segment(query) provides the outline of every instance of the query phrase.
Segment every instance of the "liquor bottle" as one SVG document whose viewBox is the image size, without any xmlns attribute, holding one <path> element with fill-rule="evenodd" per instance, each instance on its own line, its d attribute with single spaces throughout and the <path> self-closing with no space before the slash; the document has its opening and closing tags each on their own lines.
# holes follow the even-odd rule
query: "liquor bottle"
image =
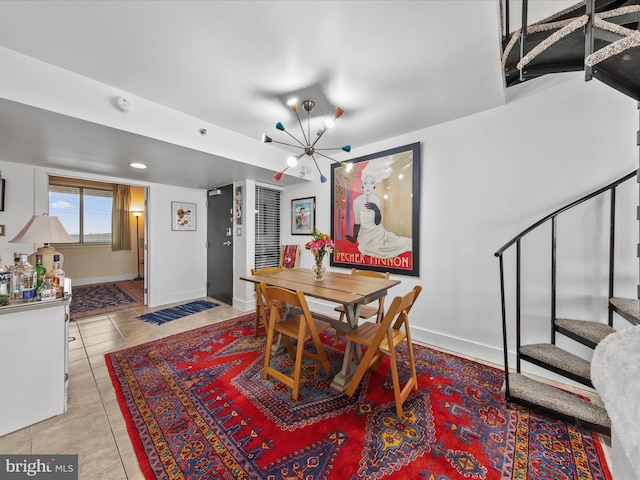
<svg viewBox="0 0 640 480">
<path fill-rule="evenodd" d="M 30 302 L 35 300 L 35 293 L 37 277 L 37 271 L 28 261 L 28 254 L 20 254 L 20 263 L 14 267 L 12 274 L 15 278 L 16 283 L 14 284 L 13 299 L 11 299 L 17 303 L 21 303 Z"/>
<path fill-rule="evenodd" d="M 53 277 L 46 277 L 45 282 L 41 291 L 40 296 L 40 300 L 43 301 L 56 300 L 57 296 L 57 288 L 53 284 Z"/>
<path fill-rule="evenodd" d="M 16 272 L 18 267 L 20 264 L 20 252 L 14 252 L 13 256 L 14 258 L 14 263 L 10 267 L 11 279 L 10 292 L 11 290 L 10 298 L 11 302 L 15 302 L 19 301 L 21 295 L 20 293 L 19 276 Z"/>
<path fill-rule="evenodd" d="M 0 257 L 0 305 L 8 305 L 11 300 L 11 273 L 10 268 L 3 264 Z"/>
<path fill-rule="evenodd" d="M 46 273 L 46 269 L 42 263 L 43 259 L 43 254 L 36 254 L 36 263 L 35 267 L 37 274 L 36 289 L 40 288 L 44 284 L 44 280 Z"/>
<path fill-rule="evenodd" d="M 58 254 L 54 254 L 53 261 L 53 268 L 51 273 L 53 280 L 53 285 L 57 292 L 56 298 L 63 298 L 64 294 L 65 272 L 60 268 L 60 257 Z"/>
</svg>

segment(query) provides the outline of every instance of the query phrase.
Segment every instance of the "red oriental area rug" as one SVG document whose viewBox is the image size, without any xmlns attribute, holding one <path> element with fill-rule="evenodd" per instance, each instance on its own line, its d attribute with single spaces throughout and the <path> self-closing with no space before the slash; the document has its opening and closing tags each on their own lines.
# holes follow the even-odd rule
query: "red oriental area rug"
<svg viewBox="0 0 640 480">
<path fill-rule="evenodd" d="M 171 479 L 396 479 L 446 480 L 459 479 L 611 479 L 597 434 L 515 405 L 507 409 L 500 391 L 504 374 L 497 369 L 416 344 L 415 351 L 420 387 L 405 402 L 403 420 L 396 420 L 391 378 L 386 359 L 375 372 L 367 375 L 352 399 L 329 389 L 331 380 L 320 366 L 309 360 L 303 367 L 303 384 L 299 401 L 290 401 L 291 390 L 274 379 L 262 380 L 265 337 L 253 337 L 253 314 L 241 317 L 108 354 L 105 357 L 137 456 L 146 478 Z M 344 343 L 332 348 L 332 332 L 324 332 L 323 340 L 334 374 L 340 369 Z M 287 352 L 275 356 L 281 368 L 293 366 Z"/>
</svg>

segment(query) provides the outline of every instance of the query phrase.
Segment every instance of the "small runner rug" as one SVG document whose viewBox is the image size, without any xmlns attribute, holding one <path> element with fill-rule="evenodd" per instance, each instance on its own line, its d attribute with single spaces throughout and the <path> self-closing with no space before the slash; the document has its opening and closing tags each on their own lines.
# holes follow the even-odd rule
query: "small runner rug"
<svg viewBox="0 0 640 480">
<path fill-rule="evenodd" d="M 151 323 L 156 325 L 160 325 L 176 319 L 196 313 L 219 306 L 219 304 L 213 302 L 202 300 L 198 300 L 189 303 L 164 309 L 158 311 L 145 314 L 138 317 L 146 322 Z"/>
<path fill-rule="evenodd" d="M 291 389 L 273 379 L 263 380 L 265 336 L 254 337 L 253 313 L 108 354 L 105 358 L 141 469 L 146 479 L 334 479 L 341 480 L 374 479 L 450 480 L 457 479 L 612 479 L 596 433 L 516 405 L 507 408 L 501 390 L 503 371 L 420 345 L 414 346 L 420 386 L 405 402 L 403 419 L 397 421 L 388 359 L 366 377 L 352 399 L 332 390 L 322 367 L 305 357 L 299 401 L 291 401 Z M 340 369 L 345 342 L 332 346 L 333 335 L 330 330 L 321 335 L 334 374 Z M 292 360 L 286 352 L 273 357 L 278 369 L 292 368 Z"/>
<path fill-rule="evenodd" d="M 144 296 L 142 282 L 136 282 L 129 280 L 113 282 L 87 285 L 72 286 L 72 299 L 70 305 L 70 319 L 75 320 L 91 316 L 100 315 L 129 308 L 139 307 L 144 305 Z"/>
</svg>

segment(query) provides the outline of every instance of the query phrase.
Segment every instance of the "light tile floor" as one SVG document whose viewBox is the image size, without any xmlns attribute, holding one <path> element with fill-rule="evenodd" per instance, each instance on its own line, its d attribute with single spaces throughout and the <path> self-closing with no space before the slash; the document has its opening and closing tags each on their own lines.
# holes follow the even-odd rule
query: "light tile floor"
<svg viewBox="0 0 640 480">
<path fill-rule="evenodd" d="M 41 422 L 13 433 L 0 437 L 0 452 L 4 454 L 79 454 L 79 480 L 131 480 L 144 478 L 137 461 L 104 359 L 106 353 L 235 317 L 246 313 L 221 303 L 220 306 L 169 322 L 160 326 L 149 324 L 135 317 L 143 314 L 171 306 L 167 305 L 151 309 L 146 307 L 124 310 L 70 322 L 70 328 L 69 365 L 68 408 L 66 413 Z"/>
<path fill-rule="evenodd" d="M 71 322 L 70 327 L 69 364 L 68 411 L 64 414 L 41 422 L 13 433 L 0 437 L 0 452 L 4 454 L 79 454 L 79 480 L 139 480 L 144 478 L 137 461 L 104 359 L 106 353 L 235 317 L 246 313 L 221 303 L 218 307 L 175 320 L 160 326 L 149 324 L 134 317 L 173 305 L 166 305 L 152 309 L 141 307 L 83 319 Z M 600 436 L 606 455 L 610 457 L 610 437 Z M 572 389 L 597 401 L 597 396 L 579 389 Z"/>
</svg>

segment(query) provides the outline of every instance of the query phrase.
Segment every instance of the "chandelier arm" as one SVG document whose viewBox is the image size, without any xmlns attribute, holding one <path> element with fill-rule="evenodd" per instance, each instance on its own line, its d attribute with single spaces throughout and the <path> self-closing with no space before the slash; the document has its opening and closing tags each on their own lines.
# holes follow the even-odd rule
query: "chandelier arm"
<svg viewBox="0 0 640 480">
<path fill-rule="evenodd" d="M 309 141 L 306 135 L 305 134 L 304 129 L 302 124 L 298 113 L 296 109 L 295 111 L 296 117 L 298 121 L 304 139 L 306 143 L 306 145 L 301 142 L 298 140 L 299 143 L 305 147 L 309 144 Z"/>
<path fill-rule="evenodd" d="M 322 173 L 318 165 L 314 155 L 311 155 L 311 157 L 317 169 L 322 176 Z"/>
<path fill-rule="evenodd" d="M 321 153 L 316 150 L 315 153 L 321 156 L 330 160 L 335 163 L 342 165 L 342 162 L 340 162 L 328 156 Z M 314 160 L 315 162 L 315 157 Z"/>
<path fill-rule="evenodd" d="M 342 150 L 342 147 L 331 147 L 327 148 L 314 148 L 315 151 L 330 150 Z"/>
<path fill-rule="evenodd" d="M 297 148 L 306 148 L 306 145 L 303 143 L 289 132 L 285 130 L 285 134 L 286 133 L 297 142 L 299 143 L 301 147 L 299 147 L 295 145 L 292 146 L 295 146 Z M 280 142 L 278 143 L 282 143 L 284 142 Z"/>
<path fill-rule="evenodd" d="M 284 142 L 273 140 L 269 143 L 276 143 L 285 145 L 290 146 L 296 148 L 305 148 L 304 144 L 302 147 L 300 146 Z M 294 136 L 293 138 L 300 143 Z"/>
<path fill-rule="evenodd" d="M 328 129 L 324 128 L 320 131 L 320 132 L 317 137 L 311 145 L 313 147 L 315 147 L 315 145 L 323 135 L 326 131 Z"/>
</svg>

